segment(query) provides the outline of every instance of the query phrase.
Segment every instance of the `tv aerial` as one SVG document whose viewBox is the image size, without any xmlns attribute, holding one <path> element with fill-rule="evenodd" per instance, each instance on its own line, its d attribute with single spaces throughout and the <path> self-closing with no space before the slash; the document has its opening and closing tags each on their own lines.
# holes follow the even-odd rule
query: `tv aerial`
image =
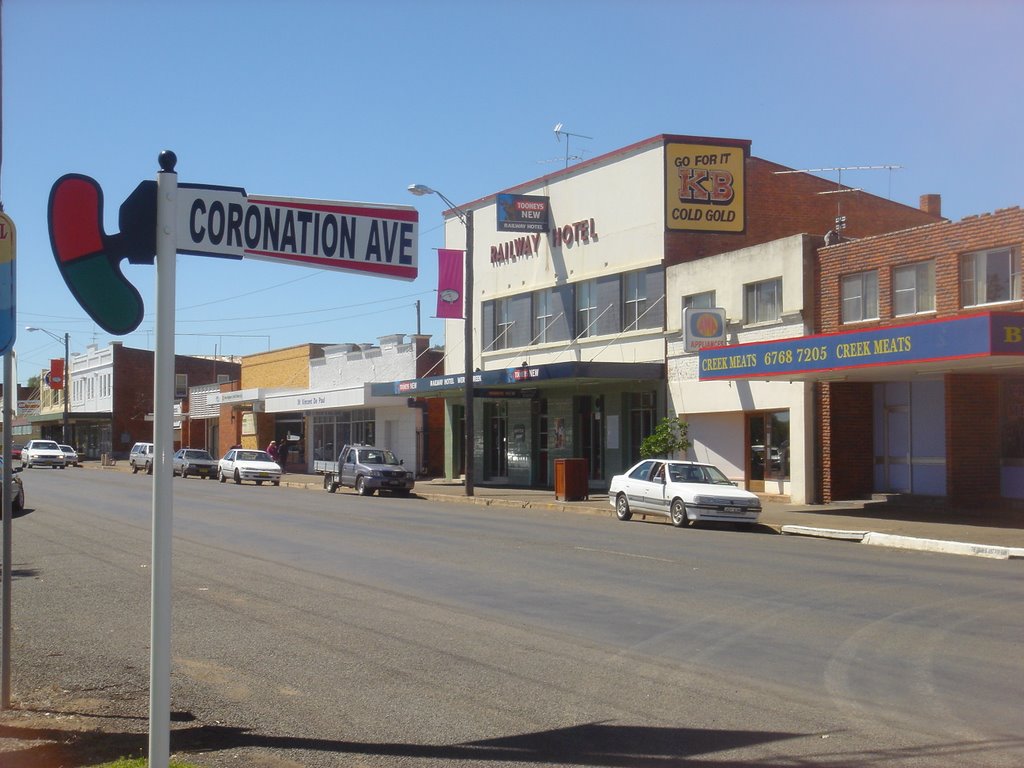
<svg viewBox="0 0 1024 768">
<path fill-rule="evenodd" d="M 819 195 L 853 193 L 865 191 L 860 187 L 854 187 L 844 186 L 842 182 L 842 171 L 864 171 L 885 170 L 889 171 L 889 189 L 888 198 L 891 199 L 892 171 L 902 169 L 903 166 L 895 164 L 884 164 L 882 165 L 852 166 L 843 166 L 819 168 L 795 169 L 780 171 L 776 171 L 774 175 L 781 175 L 803 173 L 838 172 L 838 180 L 836 189 L 818 192 Z M 827 244 L 834 244 L 828 241 L 828 237 L 841 238 L 841 233 L 846 227 L 846 216 L 842 214 L 841 198 L 837 198 L 837 210 L 835 220 L 835 229 L 827 235 Z M 838 242 L 838 238 L 833 241 Z"/>
<path fill-rule="evenodd" d="M 558 122 L 554 127 L 554 133 L 557 141 L 561 141 L 560 137 L 564 135 L 566 138 L 565 166 L 567 169 L 570 158 L 569 148 L 570 142 L 570 137 L 574 136 L 580 138 L 592 140 L 592 137 L 576 133 L 572 133 L 564 130 L 562 122 Z M 581 160 L 582 156 L 574 156 L 574 159 Z"/>
</svg>

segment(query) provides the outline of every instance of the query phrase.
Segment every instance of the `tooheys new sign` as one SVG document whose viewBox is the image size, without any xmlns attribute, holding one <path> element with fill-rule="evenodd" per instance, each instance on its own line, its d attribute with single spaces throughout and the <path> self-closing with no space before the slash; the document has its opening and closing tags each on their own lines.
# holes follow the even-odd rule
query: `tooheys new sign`
<svg viewBox="0 0 1024 768">
<path fill-rule="evenodd" d="M 178 252 L 183 253 L 297 263 L 321 268 L 343 269 L 412 281 L 417 275 L 418 212 L 413 207 L 263 196 L 248 196 L 242 188 L 181 184 L 178 188 Z"/>
</svg>

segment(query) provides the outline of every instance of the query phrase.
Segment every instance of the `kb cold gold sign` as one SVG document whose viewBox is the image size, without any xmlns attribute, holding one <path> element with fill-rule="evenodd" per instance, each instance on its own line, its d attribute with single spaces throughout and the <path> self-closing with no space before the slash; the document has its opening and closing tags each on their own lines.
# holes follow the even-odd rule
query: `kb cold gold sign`
<svg viewBox="0 0 1024 768">
<path fill-rule="evenodd" d="M 743 232 L 745 228 L 744 172 L 746 151 L 743 145 L 668 143 L 665 148 L 666 168 L 666 227 L 671 230 L 684 230 L 714 232 Z"/>
</svg>

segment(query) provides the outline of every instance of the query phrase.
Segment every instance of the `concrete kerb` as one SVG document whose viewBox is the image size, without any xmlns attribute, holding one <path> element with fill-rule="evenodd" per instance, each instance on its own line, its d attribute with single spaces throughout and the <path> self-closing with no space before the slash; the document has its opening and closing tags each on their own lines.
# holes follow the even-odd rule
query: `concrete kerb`
<svg viewBox="0 0 1024 768">
<path fill-rule="evenodd" d="M 869 532 L 864 538 L 863 543 L 871 545 L 895 547 L 920 551 L 934 552 L 1001 559 L 1017 559 L 1024 558 L 1024 548 L 1017 548 L 974 544 L 970 543 L 918 538 L 873 532 Z"/>
<path fill-rule="evenodd" d="M 931 539 L 867 531 L 847 531 L 792 525 L 782 525 L 779 531 L 785 535 L 795 535 L 847 540 L 874 546 L 880 546 L 920 551 L 982 557 L 994 559 L 1024 559 L 1024 548 L 994 546 L 952 541 Z"/>
</svg>

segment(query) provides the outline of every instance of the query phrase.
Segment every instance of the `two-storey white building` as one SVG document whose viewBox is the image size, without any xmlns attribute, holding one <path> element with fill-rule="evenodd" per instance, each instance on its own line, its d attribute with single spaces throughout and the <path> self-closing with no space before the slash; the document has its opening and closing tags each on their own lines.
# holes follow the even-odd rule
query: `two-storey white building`
<svg viewBox="0 0 1024 768">
<path fill-rule="evenodd" d="M 737 376 L 734 368 L 727 379 L 701 381 L 699 347 L 682 321 L 699 310 L 722 309 L 725 317 L 723 346 L 799 337 L 811 332 L 814 297 L 816 250 L 823 238 L 796 234 L 787 238 L 673 266 L 667 269 L 668 294 L 672 297 L 667 314 L 667 357 L 670 409 L 688 422 L 691 457 L 717 465 L 730 477 L 754 491 L 790 496 L 794 503 L 804 503 L 813 495 L 814 465 L 814 402 L 812 382 L 751 380 Z"/>
</svg>

